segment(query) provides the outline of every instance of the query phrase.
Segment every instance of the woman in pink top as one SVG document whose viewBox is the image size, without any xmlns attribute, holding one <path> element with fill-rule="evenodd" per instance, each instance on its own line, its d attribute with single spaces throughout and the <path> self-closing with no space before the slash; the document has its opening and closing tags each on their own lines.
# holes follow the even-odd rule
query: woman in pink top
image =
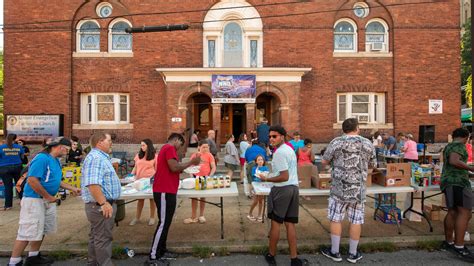
<svg viewBox="0 0 474 266">
<path fill-rule="evenodd" d="M 157 155 L 151 139 L 145 139 L 141 141 L 141 146 L 140 150 L 134 159 L 135 165 L 132 171 L 132 175 L 135 175 L 136 180 L 143 179 L 143 178 L 150 179 L 153 177 L 156 171 L 156 161 Z M 137 209 L 136 216 L 130 223 L 133 227 L 140 219 L 141 214 L 144 206 L 144 199 L 139 199 L 137 203 Z M 153 199 L 150 199 L 150 218 L 147 225 L 153 226 L 155 222 L 155 218 L 156 206 Z"/>
<path fill-rule="evenodd" d="M 413 135 L 411 134 L 407 134 L 404 138 L 403 136 L 405 142 L 403 147 L 402 150 L 404 153 L 404 161 L 407 162 L 418 162 L 419 158 L 418 159 L 417 145 L 415 141 L 413 141 Z"/>
<path fill-rule="evenodd" d="M 198 152 L 192 155 L 191 159 L 195 158 L 199 153 L 201 160 L 199 171 L 198 173 L 194 174 L 195 177 L 199 176 L 200 177 L 208 177 L 214 175 L 216 168 L 215 160 L 213 156 L 210 152 L 209 143 L 205 140 L 201 140 L 198 144 Z M 197 212 L 198 198 L 191 198 L 192 202 L 192 214 L 190 218 L 186 218 L 183 222 L 186 224 L 198 223 L 198 222 L 202 224 L 206 222 L 206 218 L 204 217 L 205 203 L 206 198 L 199 198 L 200 215 L 197 218 Z"/>
<path fill-rule="evenodd" d="M 304 147 L 300 148 L 297 152 L 298 166 L 311 165 L 313 164 L 314 159 L 314 155 L 312 152 L 312 140 L 310 139 L 305 139 L 304 142 Z"/>
</svg>

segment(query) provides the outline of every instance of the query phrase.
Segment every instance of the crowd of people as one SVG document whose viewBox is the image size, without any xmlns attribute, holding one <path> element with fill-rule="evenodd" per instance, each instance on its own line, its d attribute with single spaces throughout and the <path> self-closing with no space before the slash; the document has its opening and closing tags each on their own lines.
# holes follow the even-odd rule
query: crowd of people
<svg viewBox="0 0 474 266">
<path fill-rule="evenodd" d="M 26 247 L 30 246 L 24 265 L 48 265 L 53 261 L 39 252 L 44 236 L 56 231 L 56 194 L 60 188 L 70 190 L 72 194 L 81 195 L 87 219 L 90 224 L 88 251 L 88 265 L 112 265 L 112 233 L 117 207 L 117 201 L 121 195 L 121 186 L 119 178 L 110 160 L 112 135 L 104 133 L 94 133 L 90 138 L 90 148 L 87 154 L 83 153 L 77 139 L 58 138 L 44 142 L 44 150 L 34 156 L 28 166 L 21 204 L 19 228 L 12 252 L 9 265 L 23 265 L 22 254 Z M 257 136 L 248 136 L 244 133 L 238 138 L 239 150 L 235 145 L 235 136 L 229 136 L 224 149 L 224 164 L 231 177 L 237 169 L 246 167 L 240 177 L 240 181 L 273 183 L 268 199 L 267 217 L 271 220 L 269 235 L 268 252 L 264 257 L 268 265 L 276 265 L 277 247 L 280 237 L 281 225 L 286 229 L 291 265 L 308 265 L 308 261 L 298 257 L 296 225 L 299 221 L 299 198 L 298 166 L 311 165 L 315 159 L 311 139 L 302 139 L 297 131 L 289 141 L 287 131 L 280 125 L 268 126 L 265 120 L 256 128 Z M 412 134 L 398 134 L 396 138 L 386 133 L 375 132 L 371 141 L 361 136 L 357 119 L 349 118 L 342 123 L 343 134 L 330 142 L 322 158 L 322 165 L 331 169 L 332 179 L 327 210 L 327 217 L 330 223 L 331 247 L 320 250 L 323 255 L 335 261 L 342 261 L 340 245 L 343 228 L 342 223 L 346 216 L 349 221 L 349 249 L 346 260 L 355 264 L 363 257 L 358 248 L 365 217 L 366 183 L 368 169 L 376 165 L 377 152 L 400 151 L 407 161 L 418 161 L 418 152 Z M 180 172 L 191 166 L 199 165 L 199 172 L 193 176 L 210 176 L 216 172 L 218 149 L 215 140 L 215 131 L 209 130 L 206 139 L 199 140 L 199 132 L 195 130 L 188 142 L 181 133 L 172 133 L 163 147 L 157 152 L 151 140 L 143 139 L 134 160 L 135 164 L 132 173 L 138 179 L 150 179 L 154 196 L 150 203 L 150 216 L 147 225 L 154 225 L 157 212 L 157 226 L 152 238 L 149 255 L 145 265 L 168 265 L 168 259 L 177 258 L 167 247 L 167 240 L 176 207 Z M 441 189 L 445 195 L 448 211 L 444 223 L 446 237 L 442 247 L 467 260 L 474 261 L 470 252 L 464 245 L 464 233 L 471 218 L 472 204 L 472 190 L 467 171 L 474 171 L 474 166 L 468 165 L 469 131 L 461 128 L 452 132 L 453 141 L 446 146 L 443 152 L 444 161 L 441 185 Z M 4 210 L 11 210 L 13 182 L 17 182 L 28 152 L 23 141 L 10 134 L 0 149 L 0 174 L 7 189 Z M 68 162 L 82 164 L 81 189 L 62 182 L 61 157 L 65 157 Z M 205 223 L 205 198 L 191 199 L 191 217 L 185 219 L 184 224 Z M 254 195 L 247 218 L 252 222 L 262 222 L 263 216 L 263 196 Z M 187 162 L 182 162 L 178 153 L 191 140 L 198 149 Z M 138 200 L 136 216 L 129 224 L 136 225 L 140 220 L 145 200 Z M 258 213 L 254 217 L 255 207 Z M 271 157 L 271 168 L 268 163 Z"/>
</svg>

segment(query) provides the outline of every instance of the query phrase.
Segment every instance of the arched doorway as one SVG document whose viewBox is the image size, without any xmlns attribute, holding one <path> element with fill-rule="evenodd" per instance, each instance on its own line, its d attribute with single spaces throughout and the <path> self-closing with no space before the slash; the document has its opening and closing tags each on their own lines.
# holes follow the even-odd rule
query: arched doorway
<svg viewBox="0 0 474 266">
<path fill-rule="evenodd" d="M 187 106 L 187 128 L 191 128 L 191 131 L 200 130 L 199 139 L 206 138 L 208 130 L 212 129 L 213 121 L 211 101 L 211 98 L 207 95 L 203 93 L 197 93 L 188 97 Z"/>
<path fill-rule="evenodd" d="M 281 118 L 280 107 L 281 103 L 278 97 L 272 93 L 266 92 L 259 95 L 256 99 L 255 120 L 257 124 L 261 122 L 264 117 L 268 120 L 268 124 L 271 125 L 281 124 Z"/>
</svg>

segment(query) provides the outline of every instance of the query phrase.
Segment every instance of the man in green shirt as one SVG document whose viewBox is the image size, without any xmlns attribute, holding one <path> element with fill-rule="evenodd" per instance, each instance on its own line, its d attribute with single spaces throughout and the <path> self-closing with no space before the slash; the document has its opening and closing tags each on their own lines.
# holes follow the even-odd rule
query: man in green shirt
<svg viewBox="0 0 474 266">
<path fill-rule="evenodd" d="M 448 208 L 448 212 L 444 220 L 445 238 L 446 239 L 443 243 L 443 249 L 448 250 L 454 253 L 463 260 L 474 263 L 474 257 L 464 244 L 464 235 L 472 215 L 471 213 L 473 196 L 468 171 L 474 171 L 474 167 L 466 165 L 468 156 L 465 145 L 470 135 L 469 130 L 462 128 L 458 128 L 452 133 L 453 141 L 446 146 L 443 152 L 444 165 L 441 180 L 441 189 L 444 193 L 446 198 L 446 204 Z M 453 232 L 455 237 L 453 238 Z"/>
</svg>

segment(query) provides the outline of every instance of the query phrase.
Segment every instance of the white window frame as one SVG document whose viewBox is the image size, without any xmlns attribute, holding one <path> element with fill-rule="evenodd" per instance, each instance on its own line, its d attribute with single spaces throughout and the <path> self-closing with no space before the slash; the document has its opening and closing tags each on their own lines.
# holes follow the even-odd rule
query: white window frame
<svg viewBox="0 0 474 266">
<path fill-rule="evenodd" d="M 133 25 L 127 20 L 123 18 L 118 18 L 110 22 L 108 29 L 108 52 L 111 53 L 133 53 L 133 36 L 134 35 L 130 34 L 132 37 L 132 43 L 131 50 L 113 50 L 112 48 L 113 43 L 112 42 L 113 40 L 112 35 L 113 37 L 112 29 L 114 25 L 120 22 L 124 22 L 128 24 L 130 28 Z"/>
<path fill-rule="evenodd" d="M 93 20 L 87 19 L 89 20 L 83 20 L 78 23 L 76 27 L 76 51 L 80 53 L 100 53 L 100 35 L 101 29 L 100 25 L 97 20 Z M 88 22 L 92 22 L 96 24 L 99 28 L 99 49 L 97 50 L 82 50 L 81 47 L 81 34 L 80 30 L 83 24 L 87 23 Z"/>
<path fill-rule="evenodd" d="M 346 104 L 345 108 L 346 114 L 346 119 L 352 117 L 359 115 L 369 115 L 369 120 L 368 124 L 385 124 L 385 114 L 386 106 L 385 97 L 385 93 L 377 93 L 355 92 L 350 93 L 338 93 L 336 97 L 337 97 L 337 123 L 342 123 L 343 121 L 339 120 L 339 103 L 340 105 L 339 96 L 346 96 Z M 352 95 L 369 95 L 369 113 L 352 113 Z M 374 119 L 375 112 L 376 110 L 378 115 L 377 120 Z M 375 96 L 379 97 L 377 103 L 375 103 Z"/>
<path fill-rule="evenodd" d="M 347 18 L 343 18 L 336 21 L 333 27 L 333 36 L 332 40 L 333 44 L 333 49 L 334 53 L 357 53 L 358 51 L 358 31 L 357 24 L 352 20 Z M 336 50 L 335 44 L 336 26 L 341 22 L 346 22 L 350 23 L 353 27 L 354 31 L 354 33 L 352 33 L 353 37 L 353 49 L 351 50 Z M 348 33 L 346 33 L 346 35 L 351 35 Z"/>
<path fill-rule="evenodd" d="M 379 18 L 377 18 L 369 20 L 365 26 L 365 29 L 367 29 L 367 27 L 370 23 L 374 22 L 378 22 L 382 24 L 385 29 L 384 33 L 384 37 L 383 50 L 379 51 L 371 51 L 371 47 L 370 47 L 372 43 L 368 43 L 366 40 L 366 38 L 364 38 L 366 50 L 366 52 L 377 53 L 388 53 L 389 51 L 389 29 L 388 25 L 384 20 Z M 366 35 L 369 33 L 367 31 L 365 31 L 365 35 Z M 370 31 L 369 34 L 378 34 L 379 33 L 370 33 Z"/>
<path fill-rule="evenodd" d="M 130 124 L 130 93 L 82 93 L 81 96 L 81 124 L 100 124 L 104 125 L 119 124 Z M 114 95 L 114 121 L 98 121 L 97 116 L 97 96 L 101 95 Z M 127 96 L 127 121 L 120 121 L 120 96 Z M 91 96 L 91 103 L 92 117 L 91 115 L 92 120 L 90 122 L 89 119 L 88 96 Z"/>
</svg>

